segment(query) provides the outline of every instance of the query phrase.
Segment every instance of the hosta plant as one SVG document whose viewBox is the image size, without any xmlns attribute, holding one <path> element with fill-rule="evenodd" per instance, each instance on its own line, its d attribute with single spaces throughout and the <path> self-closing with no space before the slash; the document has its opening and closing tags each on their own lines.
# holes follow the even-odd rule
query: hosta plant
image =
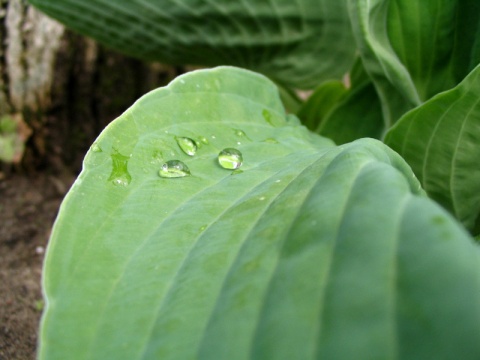
<svg viewBox="0 0 480 360">
<path fill-rule="evenodd" d="M 480 169 L 478 165 L 480 132 L 479 5 L 474 1 L 347 0 L 203 1 L 133 0 L 125 3 L 102 0 L 31 0 L 32 4 L 75 29 L 130 54 L 148 59 L 208 66 L 231 65 L 199 70 L 180 76 L 169 85 L 145 95 L 102 132 L 85 157 L 83 169 L 62 205 L 47 250 L 43 281 L 46 305 L 40 332 L 39 358 L 48 359 L 480 359 L 480 252 L 474 238 L 480 234 Z M 315 89 L 305 103 L 297 97 L 298 89 Z"/>
</svg>

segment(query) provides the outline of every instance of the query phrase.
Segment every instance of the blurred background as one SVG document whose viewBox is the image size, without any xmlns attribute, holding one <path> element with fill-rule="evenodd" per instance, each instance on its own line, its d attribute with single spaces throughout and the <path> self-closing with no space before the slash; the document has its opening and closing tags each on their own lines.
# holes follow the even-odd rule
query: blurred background
<svg viewBox="0 0 480 360">
<path fill-rule="evenodd" d="M 41 293 L 41 269 L 45 248 L 60 202 L 81 168 L 81 162 L 90 145 L 105 126 L 123 112 L 137 99 L 150 90 L 166 84 L 186 69 L 154 63 L 148 64 L 107 49 L 92 40 L 73 33 L 21 0 L 2 0 L 0 4 L 0 225 L 0 359 L 34 359 L 39 321 L 43 305 Z"/>
</svg>

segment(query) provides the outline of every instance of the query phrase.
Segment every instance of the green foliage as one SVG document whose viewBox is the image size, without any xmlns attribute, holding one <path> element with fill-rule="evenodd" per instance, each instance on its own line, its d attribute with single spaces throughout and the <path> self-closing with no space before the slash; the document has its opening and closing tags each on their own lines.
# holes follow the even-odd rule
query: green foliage
<svg viewBox="0 0 480 360">
<path fill-rule="evenodd" d="M 167 86 L 147 94 L 104 130 L 85 157 L 84 168 L 61 207 L 48 248 L 43 281 L 46 303 L 41 330 L 40 359 L 121 359 L 373 359 L 480 359 L 480 257 L 477 241 L 480 234 L 480 173 L 477 166 L 480 143 L 479 73 L 480 49 L 480 5 L 475 1 L 370 0 L 320 1 L 193 1 L 133 0 L 125 3 L 102 0 L 30 0 L 34 4 L 66 24 L 113 47 L 142 58 L 210 66 L 228 64 L 249 68 L 271 78 L 239 68 L 225 66 L 185 74 Z M 221 168 L 217 155 L 227 147 L 241 151 L 244 163 L 237 170 Z M 303 105 L 295 94 L 298 89 L 316 89 Z"/>
<path fill-rule="evenodd" d="M 461 83 L 453 89 L 439 94 L 421 106 L 407 113 L 388 133 L 385 141 L 389 145 L 407 160 L 420 180 L 424 189 L 436 200 L 455 215 L 468 229 L 473 230 L 480 225 L 480 177 L 480 169 L 478 162 L 480 139 L 480 65 Z"/>
<path fill-rule="evenodd" d="M 267 74 L 278 82 L 301 88 L 313 88 L 320 82 L 333 76 L 341 76 L 350 66 L 353 60 L 355 47 L 347 10 L 347 0 L 332 1 L 328 0 L 283 0 L 267 1 L 263 0 L 229 1 L 220 0 L 206 1 L 133 0 L 125 1 L 97 0 L 29 0 L 32 4 L 78 31 L 92 37 L 109 46 L 136 57 L 176 64 L 192 64 L 212 66 L 229 64 L 247 68 Z"/>
</svg>

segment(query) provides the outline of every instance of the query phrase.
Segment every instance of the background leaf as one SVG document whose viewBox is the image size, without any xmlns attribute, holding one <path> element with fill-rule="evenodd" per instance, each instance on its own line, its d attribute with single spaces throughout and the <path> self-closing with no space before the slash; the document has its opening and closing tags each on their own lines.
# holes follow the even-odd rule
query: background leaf
<svg viewBox="0 0 480 360">
<path fill-rule="evenodd" d="M 315 131 L 326 116 L 337 104 L 344 96 L 347 91 L 346 87 L 341 81 L 335 80 L 330 80 L 320 85 L 309 97 L 297 112 L 297 116 L 301 119 L 302 123 L 311 130 Z"/>
<path fill-rule="evenodd" d="M 429 195 L 441 204 L 453 214 L 471 231 L 480 225 L 480 169 L 478 165 L 480 137 L 480 67 L 477 67 L 462 83 L 452 90 L 439 94 L 421 106 L 408 113 L 390 130 L 385 139 L 386 143 L 404 157 L 411 166 Z"/>
<path fill-rule="evenodd" d="M 361 138 L 368 137 L 380 139 L 385 131 L 380 100 L 372 83 L 358 58 L 349 74 L 347 81 L 348 89 L 341 81 L 329 81 L 324 83 L 310 96 L 297 113 L 303 124 L 318 133 L 333 140 L 337 144 L 344 144 Z"/>
<path fill-rule="evenodd" d="M 309 132 L 293 117 L 284 113 L 275 85 L 262 76 L 235 68 L 221 68 L 182 75 L 165 88 L 149 93 L 104 130 L 85 158 L 84 168 L 62 206 L 48 247 L 44 275 L 46 307 L 41 330 L 40 359 L 138 359 L 143 358 L 160 359 L 298 359 L 445 358 L 477 359 L 480 355 L 480 280 L 478 248 L 456 222 L 437 205 L 425 197 L 409 167 L 398 155 L 377 140 L 362 140 L 335 148 L 331 141 Z M 239 174 L 221 168 L 216 161 L 219 150 L 234 146 L 243 153 L 244 163 Z M 164 160 L 179 159 L 189 166 L 192 176 L 174 179 L 159 178 L 158 171 Z M 202 144 L 193 158 L 183 153 L 175 142 L 177 136 L 188 136 Z"/>
<path fill-rule="evenodd" d="M 33 5 L 72 28 L 118 50 L 137 57 L 176 64 L 215 65 L 234 65 L 252 69 L 263 73 L 285 85 L 301 88 L 313 88 L 326 79 L 342 76 L 349 68 L 353 60 L 355 48 L 346 7 L 346 0 L 332 2 L 327 0 L 280 0 L 268 1 L 248 0 L 236 1 L 200 0 L 190 1 L 144 0 L 116 1 L 103 0 L 29 0 Z"/>
<path fill-rule="evenodd" d="M 368 137 L 380 139 L 384 130 L 384 126 L 381 105 L 374 87 L 370 80 L 357 87 L 350 89 L 345 98 L 330 111 L 324 120 L 320 124 L 316 132 L 333 140 L 337 144 L 344 144 L 361 138 Z"/>
<path fill-rule="evenodd" d="M 455 1 L 447 0 L 435 1 L 387 0 L 361 1 L 351 0 L 349 6 L 352 16 L 353 27 L 365 67 L 372 78 L 382 100 L 387 125 L 392 124 L 405 112 L 441 91 L 447 90 L 458 84 L 480 61 L 479 42 L 476 36 L 480 29 L 480 5 L 474 1 Z"/>
</svg>

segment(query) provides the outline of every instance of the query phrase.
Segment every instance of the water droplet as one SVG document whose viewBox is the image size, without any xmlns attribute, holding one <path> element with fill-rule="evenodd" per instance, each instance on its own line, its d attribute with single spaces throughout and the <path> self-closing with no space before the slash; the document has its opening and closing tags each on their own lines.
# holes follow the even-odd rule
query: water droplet
<svg viewBox="0 0 480 360">
<path fill-rule="evenodd" d="M 112 164 L 112 171 L 107 181 L 111 181 L 114 185 L 119 186 L 126 186 L 130 184 L 131 180 L 131 176 L 128 171 L 128 162 L 131 156 L 126 156 L 119 153 L 117 149 L 113 149 L 113 153 L 111 154 Z"/>
<path fill-rule="evenodd" d="M 276 183 L 280 183 L 281 181 L 282 180 L 278 179 L 274 182 Z"/>
<path fill-rule="evenodd" d="M 261 196 L 259 199 L 261 201 L 263 201 L 267 198 L 265 196 Z"/>
<path fill-rule="evenodd" d="M 272 116 L 270 112 L 266 109 L 265 108 L 262 112 L 262 115 L 267 122 L 271 125 L 274 125 L 272 120 Z"/>
<path fill-rule="evenodd" d="M 237 145 L 241 145 L 241 141 L 240 143 L 238 140 Z"/>
<path fill-rule="evenodd" d="M 200 142 L 206 145 L 210 144 L 209 143 L 209 141 L 206 137 L 202 136 L 198 136 L 199 143 Z"/>
<path fill-rule="evenodd" d="M 130 181 L 127 177 L 123 177 L 125 178 L 116 178 L 112 180 L 112 182 L 115 186 L 119 186 L 124 187 L 128 186 L 128 185 Z"/>
<path fill-rule="evenodd" d="M 213 139 L 216 139 L 216 136 L 215 135 L 211 135 L 212 140 Z"/>
<path fill-rule="evenodd" d="M 159 150 L 154 150 L 152 154 L 152 159 L 150 163 L 154 164 L 155 163 L 162 162 L 163 160 L 163 153 Z"/>
<path fill-rule="evenodd" d="M 190 171 L 186 164 L 178 160 L 171 160 L 164 163 L 159 171 L 159 176 L 165 178 L 174 178 L 185 177 L 190 175 Z"/>
<path fill-rule="evenodd" d="M 181 149 L 184 153 L 190 156 L 194 156 L 196 154 L 197 150 L 197 146 L 196 142 L 192 139 L 187 137 L 175 137 L 177 143 Z"/>
<path fill-rule="evenodd" d="M 272 138 L 268 138 L 266 139 L 262 142 L 273 144 L 278 144 L 278 141 L 276 139 Z"/>
<path fill-rule="evenodd" d="M 223 168 L 232 170 L 237 169 L 242 165 L 243 159 L 241 152 L 239 150 L 232 148 L 226 148 L 219 153 L 218 158 L 219 163 Z"/>
<path fill-rule="evenodd" d="M 204 225 L 199 228 L 200 232 L 203 232 L 205 229 L 206 231 L 207 225 Z"/>
<path fill-rule="evenodd" d="M 92 144 L 91 147 L 92 152 L 94 152 L 98 153 L 103 151 L 101 147 L 96 143 L 96 142 Z"/>
<path fill-rule="evenodd" d="M 180 78 L 180 83 L 183 84 L 185 84 L 185 80 L 181 79 Z"/>
</svg>

